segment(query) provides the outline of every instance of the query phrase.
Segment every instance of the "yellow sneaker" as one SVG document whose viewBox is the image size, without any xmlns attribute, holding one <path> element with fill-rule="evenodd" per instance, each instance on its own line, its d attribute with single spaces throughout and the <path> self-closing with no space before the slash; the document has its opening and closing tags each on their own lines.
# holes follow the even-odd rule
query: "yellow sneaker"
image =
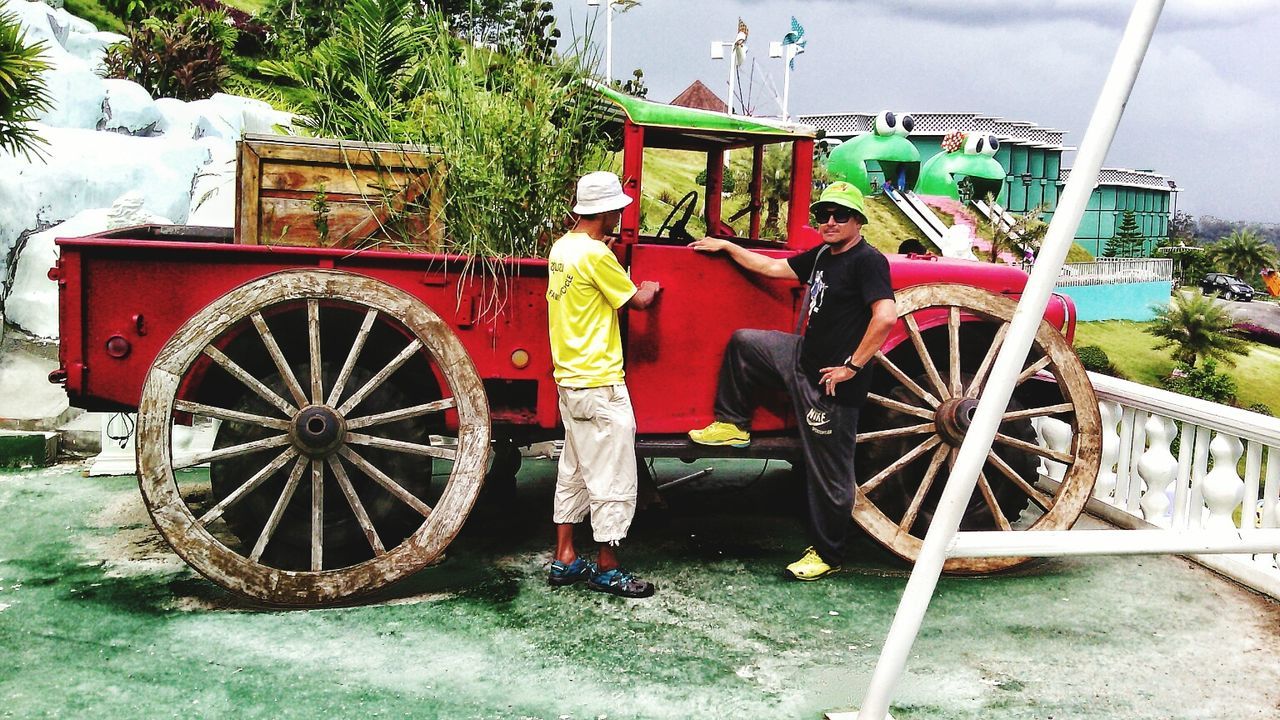
<svg viewBox="0 0 1280 720">
<path fill-rule="evenodd" d="M 717 422 L 712 423 L 705 428 L 689 431 L 688 435 L 693 442 L 704 445 L 717 446 L 747 447 L 750 443 L 750 435 L 748 431 L 742 429 L 731 423 Z"/>
<path fill-rule="evenodd" d="M 784 573 L 790 578 L 801 581 L 812 581 L 840 571 L 840 566 L 833 566 L 826 563 L 813 547 L 808 547 L 801 559 L 787 566 Z"/>
</svg>

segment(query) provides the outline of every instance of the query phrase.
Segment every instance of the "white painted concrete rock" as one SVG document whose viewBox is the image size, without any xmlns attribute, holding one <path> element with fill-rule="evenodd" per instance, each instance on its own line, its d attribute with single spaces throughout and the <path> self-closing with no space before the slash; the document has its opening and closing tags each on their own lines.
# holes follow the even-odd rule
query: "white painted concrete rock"
<svg viewBox="0 0 1280 720">
<path fill-rule="evenodd" d="M 133 135 L 152 135 L 163 118 L 146 88 L 132 81 L 121 79 L 104 79 L 103 83 L 107 92 L 102 108 L 102 116 L 95 129 Z"/>
<path fill-rule="evenodd" d="M 196 176 L 191 198 L 191 209 L 185 224 L 234 228 L 236 205 L 236 147 L 215 138 L 205 138 L 197 142 L 208 149 L 211 161 L 204 165 Z"/>
<path fill-rule="evenodd" d="M 127 80 L 105 80 L 96 74 L 105 46 L 124 37 L 98 31 L 90 23 L 39 2 L 0 0 L 0 10 L 18 14 L 29 43 L 46 42 L 44 57 L 51 65 L 44 78 L 54 106 L 35 124 L 38 134 L 47 141 L 42 160 L 0 154 L 0 280 L 16 262 L 23 277 L 38 283 L 52 263 L 35 236 L 72 217 L 85 224 L 106 216 L 106 208 L 131 191 L 136 192 L 141 212 L 183 223 L 232 227 L 234 223 L 234 147 L 242 132 L 271 133 L 278 126 L 291 127 L 292 116 L 257 100 L 224 94 L 189 103 L 167 98 L 152 99 L 144 88 Z M 43 337 L 56 337 L 56 329 L 34 311 L 42 296 L 15 279 L 12 289 L 0 282 L 0 312 Z M 106 227 L 77 226 L 73 232 L 65 226 L 50 231 L 66 236 L 98 232 Z M 20 237 L 30 236 L 23 253 L 44 253 L 25 263 L 15 256 Z"/>
<path fill-rule="evenodd" d="M 35 336 L 46 338 L 58 338 L 57 299 L 57 285 L 46 276 L 49 269 L 56 263 L 57 251 L 54 240 L 59 237 L 76 237 L 114 228 L 140 224 L 172 224 L 168 219 L 148 212 L 144 208 L 144 197 L 135 190 L 121 196 L 111 208 L 86 210 L 78 213 L 69 220 L 27 238 L 24 250 L 18 259 L 13 289 L 5 303 L 7 321 Z"/>
</svg>

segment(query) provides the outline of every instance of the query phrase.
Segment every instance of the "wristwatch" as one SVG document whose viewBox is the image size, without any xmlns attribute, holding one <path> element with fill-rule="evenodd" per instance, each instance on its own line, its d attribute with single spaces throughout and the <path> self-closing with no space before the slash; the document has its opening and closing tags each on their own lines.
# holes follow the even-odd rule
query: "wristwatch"
<svg viewBox="0 0 1280 720">
<path fill-rule="evenodd" d="M 852 356 L 849 356 L 843 363 L 844 367 L 856 373 L 863 369 L 861 366 L 854 364 L 852 360 Z"/>
</svg>

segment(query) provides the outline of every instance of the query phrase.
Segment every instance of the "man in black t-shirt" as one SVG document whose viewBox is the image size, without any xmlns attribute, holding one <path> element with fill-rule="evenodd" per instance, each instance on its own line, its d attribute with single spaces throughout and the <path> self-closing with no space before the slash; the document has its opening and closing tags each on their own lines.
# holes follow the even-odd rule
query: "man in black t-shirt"
<svg viewBox="0 0 1280 720">
<path fill-rule="evenodd" d="M 799 427 L 806 469 L 809 528 L 813 543 L 801 559 L 787 566 L 786 574 L 796 580 L 815 580 L 840 570 L 854 497 L 854 450 L 858 417 L 871 381 L 870 368 L 863 369 L 883 344 L 897 318 L 887 259 L 862 239 L 860 230 L 867 223 L 861 191 L 846 181 L 831 184 L 811 207 L 814 225 L 822 235 L 823 245 L 787 259 L 772 258 L 719 238 L 702 238 L 689 246 L 704 252 L 722 251 L 747 270 L 772 278 L 805 280 L 808 284 L 807 325 L 803 334 L 743 329 L 735 332 L 724 354 L 715 403 L 715 422 L 688 435 L 699 444 L 744 447 L 750 443 L 749 424 L 759 387 L 781 384 L 791 398 Z"/>
</svg>

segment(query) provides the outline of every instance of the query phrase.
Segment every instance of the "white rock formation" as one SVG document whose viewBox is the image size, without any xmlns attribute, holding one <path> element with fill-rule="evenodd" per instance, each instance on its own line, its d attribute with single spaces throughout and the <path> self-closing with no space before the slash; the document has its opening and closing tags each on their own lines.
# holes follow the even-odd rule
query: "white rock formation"
<svg viewBox="0 0 1280 720">
<path fill-rule="evenodd" d="M 46 275 L 56 261 L 57 251 L 54 241 L 59 237 L 76 237 L 115 228 L 143 224 L 172 224 L 168 219 L 145 211 L 143 195 L 137 191 L 130 191 L 121 196 L 110 208 L 81 211 L 69 220 L 46 230 L 29 236 L 17 262 L 13 292 L 9 295 L 5 306 L 8 321 L 37 337 L 54 338 L 58 337 L 57 310 L 57 285 Z"/>
<path fill-rule="evenodd" d="M 85 235 L 107 229 L 108 207 L 130 193 L 141 214 L 173 222 L 228 227 L 234 226 L 235 144 L 243 132 L 272 133 L 278 127 L 291 128 L 292 116 L 257 100 L 222 94 L 191 103 L 168 98 L 152 99 L 144 88 L 128 80 L 105 80 L 97 75 L 105 46 L 125 38 L 96 30 L 90 23 L 39 2 L 0 0 L 0 10 L 18 14 L 28 43 L 46 42 L 44 57 L 52 66 L 44 77 L 53 105 L 34 126 L 46 143 L 40 160 L 0 153 L 0 317 L 43 337 L 56 337 L 56 295 L 45 275 L 53 260 L 53 237 Z M 2 283 L 16 263 L 13 288 Z M 23 258 L 14 256 L 21 245 Z"/>
</svg>

